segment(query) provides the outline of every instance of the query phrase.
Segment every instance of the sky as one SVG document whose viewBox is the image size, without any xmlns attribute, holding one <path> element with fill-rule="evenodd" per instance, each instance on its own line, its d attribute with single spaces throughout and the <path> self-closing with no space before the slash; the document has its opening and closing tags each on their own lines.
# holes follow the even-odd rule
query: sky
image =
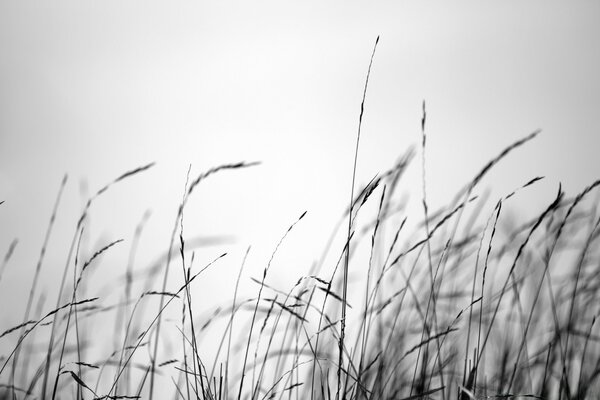
<svg viewBox="0 0 600 400">
<path fill-rule="evenodd" d="M 410 146 L 419 144 L 422 101 L 427 105 L 426 177 L 429 202 L 441 207 L 489 160 L 509 144 L 539 128 L 543 132 L 533 141 L 509 156 L 481 185 L 497 197 L 538 175 L 547 179 L 514 204 L 524 210 L 540 210 L 555 194 L 559 181 L 571 196 L 599 177 L 600 118 L 600 3 L 595 1 L 459 1 L 455 2 L 359 1 L 49 1 L 2 1 L 0 5 L 0 202 L 0 253 L 4 254 L 14 237 L 20 241 L 0 283 L 0 302 L 17 295 L 26 298 L 62 175 L 69 175 L 42 270 L 42 290 L 51 294 L 63 267 L 76 222 L 86 199 L 106 183 L 137 166 L 156 161 L 155 167 L 110 189 L 94 204 L 83 246 L 89 253 L 112 240 L 125 239 L 106 259 L 105 277 L 123 270 L 134 229 L 147 210 L 152 211 L 140 243 L 139 267 L 146 265 L 165 251 L 190 167 L 192 177 L 213 166 L 240 161 L 260 161 L 261 165 L 244 170 L 225 172 L 201 185 L 190 201 L 184 217 L 186 235 L 207 244 L 197 255 L 200 264 L 227 250 L 232 257 L 199 287 L 214 295 L 228 293 L 246 248 L 252 246 L 249 271 L 261 271 L 284 231 L 305 211 L 309 211 L 282 248 L 272 279 L 284 284 L 308 271 L 349 199 L 359 113 L 368 65 L 376 38 L 380 36 L 367 91 L 357 167 L 357 182 L 363 184 L 395 162 Z M 420 197 L 420 162 L 414 162 L 403 188 L 418 201 Z M 1 325 L 20 322 L 22 304 L 0 314 Z"/>
</svg>

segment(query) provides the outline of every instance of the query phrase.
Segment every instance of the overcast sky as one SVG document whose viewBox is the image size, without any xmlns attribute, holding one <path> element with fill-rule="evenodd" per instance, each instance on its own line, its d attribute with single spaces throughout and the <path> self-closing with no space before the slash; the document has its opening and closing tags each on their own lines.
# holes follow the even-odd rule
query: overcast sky
<svg viewBox="0 0 600 400">
<path fill-rule="evenodd" d="M 357 124 L 365 77 L 375 38 L 380 35 L 367 96 L 358 165 L 358 182 L 363 183 L 392 164 L 410 145 L 419 143 L 422 100 L 427 101 L 428 121 L 427 177 L 430 202 L 441 206 L 488 160 L 508 144 L 541 127 L 541 136 L 509 157 L 482 185 L 503 194 L 539 174 L 548 178 L 517 205 L 538 209 L 552 197 L 560 180 L 571 195 L 599 176 L 598 150 L 600 129 L 600 1 L 411 2 L 401 1 L 213 1 L 44 1 L 0 1 L 0 201 L 0 251 L 3 255 L 13 238 L 21 240 L 0 288 L 28 288 L 62 175 L 70 174 L 50 245 L 44 275 L 49 279 L 61 270 L 81 205 L 87 196 L 126 170 L 156 160 L 155 168 L 114 188 L 95 204 L 90 220 L 88 248 L 120 237 L 130 242 L 136 224 L 147 209 L 153 210 L 141 246 L 140 264 L 153 259 L 165 249 L 190 164 L 193 176 L 214 165 L 242 160 L 263 162 L 258 168 L 225 173 L 199 188 L 186 214 L 186 234 L 228 237 L 233 258 L 228 270 L 234 272 L 247 245 L 255 245 L 254 265 L 261 268 L 284 230 L 306 209 L 308 214 L 281 258 L 291 265 L 278 266 L 306 271 L 345 206 L 349 195 Z M 419 163 L 414 163 L 406 188 L 419 200 Z M 114 250 L 115 268 L 122 268 L 129 246 Z M 217 252 L 209 249 L 201 257 L 207 261 Z"/>
</svg>

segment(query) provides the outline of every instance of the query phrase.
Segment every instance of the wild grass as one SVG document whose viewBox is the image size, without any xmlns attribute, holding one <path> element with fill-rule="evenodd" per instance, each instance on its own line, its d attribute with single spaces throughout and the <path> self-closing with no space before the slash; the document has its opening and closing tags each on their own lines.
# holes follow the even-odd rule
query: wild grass
<svg viewBox="0 0 600 400">
<path fill-rule="evenodd" d="M 207 269 L 219 264 L 229 254 L 198 254 L 186 243 L 185 210 L 197 187 L 219 175 L 253 167 L 256 163 L 242 162 L 218 166 L 187 180 L 174 221 L 165 259 L 137 274 L 134 261 L 148 214 L 139 222 L 132 240 L 109 240 L 86 256 L 80 247 L 95 200 L 116 185 L 126 183 L 153 167 L 153 163 L 126 172 L 96 192 L 87 202 L 74 229 L 55 305 L 38 292 L 38 281 L 67 178 L 62 180 L 35 270 L 22 323 L 1 329 L 0 339 L 9 351 L 0 358 L 0 399 L 132 399 L 136 398 L 227 399 L 479 399 L 490 398 L 595 399 L 600 392 L 600 332 L 596 323 L 600 305 L 598 180 L 573 196 L 559 188 L 533 219 L 511 223 L 511 201 L 541 182 L 543 177 L 523 178 L 512 192 L 492 201 L 480 195 L 482 179 L 509 155 L 535 139 L 537 131 L 508 145 L 478 171 L 446 206 L 432 211 L 428 199 L 426 173 L 427 159 L 426 110 L 424 102 L 421 128 L 422 215 L 408 214 L 401 192 L 404 176 L 417 152 L 411 149 L 399 158 L 397 163 L 357 190 L 356 171 L 360 166 L 359 145 L 368 81 L 375 52 L 374 47 L 361 104 L 349 202 L 315 264 L 290 288 L 280 288 L 270 282 L 270 272 L 277 267 L 277 257 L 307 213 L 291 218 L 257 279 L 244 273 L 251 247 L 244 252 L 234 288 L 225 288 L 232 297 L 215 308 L 198 309 L 199 299 L 193 287 Z M 122 285 L 109 290 L 118 291 L 119 303 L 106 303 L 102 296 L 87 297 L 85 285 L 95 285 L 88 275 L 115 246 L 130 246 Z M 238 292 L 242 280 L 256 283 L 255 293 L 247 298 Z M 17 245 L 16 240 L 9 244 L 0 269 L 0 280 Z M 95 327 L 112 325 L 113 336 L 108 339 L 97 334 Z M 181 284 L 168 284 L 176 263 L 181 271 Z M 164 332 L 167 319 L 177 334 Z M 39 312 L 32 313 L 33 304 L 40 304 Z"/>
</svg>

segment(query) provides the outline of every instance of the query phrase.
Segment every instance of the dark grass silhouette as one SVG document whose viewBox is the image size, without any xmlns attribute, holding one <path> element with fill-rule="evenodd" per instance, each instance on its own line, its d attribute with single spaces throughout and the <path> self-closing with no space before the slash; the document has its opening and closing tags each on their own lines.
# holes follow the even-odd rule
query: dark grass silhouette
<svg viewBox="0 0 600 400">
<path fill-rule="evenodd" d="M 67 178 L 61 183 L 32 283 L 24 301 L 27 305 L 22 324 L 2 328 L 0 338 L 11 350 L 0 356 L 0 399 L 111 399 L 162 398 L 167 391 L 174 399 L 458 399 L 509 398 L 576 399 L 596 398 L 600 390 L 600 334 L 596 321 L 599 310 L 600 218 L 597 199 L 599 180 L 573 196 L 559 189 L 533 219 L 511 225 L 512 200 L 542 181 L 542 177 L 524 177 L 515 183 L 515 190 L 491 201 L 479 194 L 480 184 L 490 170 L 538 136 L 538 130 L 506 146 L 460 189 L 449 204 L 437 210 L 430 210 L 426 178 L 426 110 L 424 102 L 421 126 L 422 215 L 407 215 L 401 189 L 403 177 L 416 152 L 409 149 L 397 162 L 358 190 L 355 178 L 359 162 L 360 129 L 376 46 L 370 60 L 361 106 L 351 182 L 350 201 L 316 261 L 291 289 L 271 285 L 269 272 L 277 266 L 277 251 L 293 238 L 295 228 L 308 213 L 292 216 L 258 278 L 245 275 L 246 251 L 230 299 L 213 309 L 198 311 L 193 286 L 206 270 L 229 255 L 212 254 L 212 261 L 200 264 L 185 232 L 185 209 L 195 190 L 206 179 L 227 172 L 234 173 L 257 164 L 244 162 L 216 166 L 190 180 L 189 172 L 163 260 L 136 274 L 134 259 L 148 213 L 137 226 L 132 240 L 107 241 L 85 258 L 79 247 L 95 200 L 113 186 L 151 169 L 152 163 L 124 173 L 90 197 L 74 229 L 55 305 L 37 292 L 37 281 Z M 121 302 L 107 304 L 102 296 L 87 297 L 84 285 L 95 285 L 87 276 L 115 246 L 130 246 L 122 287 L 107 288 L 119 293 Z M 115 337 L 108 341 L 95 335 L 92 326 L 114 324 Z M 239 292 L 239 282 L 248 279 L 257 285 L 255 294 L 244 298 Z M 8 245 L 0 270 L 0 279 L 18 243 L 16 239 Z M 216 355 L 209 359 L 202 355 L 208 331 L 216 338 L 210 345 Z M 172 263 L 181 266 L 181 284 L 169 284 Z M 166 314 L 177 332 L 165 332 Z M 33 304 L 42 304 L 39 312 L 32 313 Z"/>
</svg>

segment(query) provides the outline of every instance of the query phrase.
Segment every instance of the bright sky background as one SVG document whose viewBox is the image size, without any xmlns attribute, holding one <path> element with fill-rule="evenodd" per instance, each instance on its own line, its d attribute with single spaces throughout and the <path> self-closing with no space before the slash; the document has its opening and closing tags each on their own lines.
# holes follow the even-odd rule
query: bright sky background
<svg viewBox="0 0 600 400">
<path fill-rule="evenodd" d="M 358 183 L 363 183 L 390 166 L 420 135 L 421 102 L 426 99 L 428 115 L 428 186 L 430 202 L 441 206 L 505 145 L 541 127 L 542 135 L 510 156 L 482 185 L 503 194 L 539 174 L 548 178 L 516 205 L 538 209 L 552 198 L 560 180 L 571 195 L 599 176 L 600 92 L 600 1 L 409 2 L 405 1 L 210 1 L 42 1 L 1 1 L 0 6 L 0 201 L 0 252 L 2 256 L 15 236 L 21 241 L 0 285 L 0 303 L 17 292 L 25 299 L 62 174 L 70 174 L 44 267 L 42 286 L 51 293 L 64 262 L 77 217 L 88 194 L 129 169 L 156 160 L 155 168 L 114 188 L 93 205 L 87 251 L 121 237 L 127 241 L 107 257 L 105 267 L 123 271 L 134 227 L 147 209 L 153 210 L 140 246 L 140 266 L 165 251 L 190 163 L 193 175 L 221 163 L 259 160 L 261 167 L 220 175 L 200 187 L 186 213 L 186 235 L 229 236 L 231 258 L 204 288 L 229 295 L 231 283 L 246 247 L 252 243 L 251 271 L 262 269 L 282 233 L 306 209 L 309 213 L 291 237 L 273 274 L 293 281 L 307 270 L 348 201 L 358 117 L 365 76 L 375 38 L 380 35 L 367 98 L 358 166 Z M 419 200 L 419 162 L 414 162 L 406 188 Z M 0 324 L 16 323 L 23 317 L 17 306 L 1 315 Z M 209 248 L 198 256 L 202 263 L 220 252 Z"/>
</svg>

